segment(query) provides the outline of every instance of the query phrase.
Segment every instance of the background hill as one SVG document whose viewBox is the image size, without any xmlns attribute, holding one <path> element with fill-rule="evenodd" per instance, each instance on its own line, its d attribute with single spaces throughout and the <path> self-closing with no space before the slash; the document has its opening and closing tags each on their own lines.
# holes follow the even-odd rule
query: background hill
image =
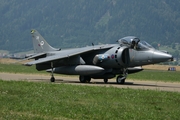
<svg viewBox="0 0 180 120">
<path fill-rule="evenodd" d="M 31 28 L 37 29 L 52 46 L 64 48 L 69 47 L 79 47 L 89 45 L 93 42 L 94 44 L 105 43 L 115 43 L 116 40 L 125 36 L 132 35 L 139 37 L 141 40 L 145 40 L 157 47 L 158 42 L 159 44 L 168 45 L 179 43 L 180 35 L 180 0 L 174 0 L 173 1 L 167 0 L 139 0 L 137 1 L 127 0 L 61 0 L 16 0 L 0 0 L 0 46 L 0 50 L 7 50 L 12 52 L 27 51 L 33 49 L 30 32 Z"/>
</svg>

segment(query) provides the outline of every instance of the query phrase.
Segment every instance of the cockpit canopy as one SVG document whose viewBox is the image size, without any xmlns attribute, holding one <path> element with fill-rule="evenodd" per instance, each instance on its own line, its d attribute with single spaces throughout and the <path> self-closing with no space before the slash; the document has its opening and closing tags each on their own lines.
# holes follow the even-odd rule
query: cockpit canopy
<svg viewBox="0 0 180 120">
<path fill-rule="evenodd" d="M 134 36 L 130 36 L 122 38 L 119 40 L 118 41 L 121 47 L 122 46 L 126 46 L 133 49 L 140 50 L 150 49 L 154 49 L 150 44 L 145 41 L 141 41 L 140 43 L 140 39 Z"/>
<path fill-rule="evenodd" d="M 146 41 L 143 41 L 139 42 L 137 49 L 154 49 L 154 47 L 153 47 L 148 43 Z"/>
<path fill-rule="evenodd" d="M 120 45 L 121 46 L 125 45 L 132 48 L 133 47 L 139 43 L 137 42 L 141 41 L 136 37 L 132 36 L 130 36 L 122 38 L 119 40 L 118 41 Z"/>
</svg>

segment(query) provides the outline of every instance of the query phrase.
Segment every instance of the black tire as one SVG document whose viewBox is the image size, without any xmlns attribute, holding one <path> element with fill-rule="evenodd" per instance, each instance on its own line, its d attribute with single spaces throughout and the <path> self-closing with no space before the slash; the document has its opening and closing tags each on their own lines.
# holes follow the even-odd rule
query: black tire
<svg viewBox="0 0 180 120">
<path fill-rule="evenodd" d="M 87 76 L 85 78 L 87 83 L 88 81 L 88 84 L 91 80 L 91 77 Z"/>
<path fill-rule="evenodd" d="M 123 76 L 121 75 L 117 77 L 116 80 L 117 84 L 124 84 L 125 83 L 125 79 L 127 79 Z"/>
<path fill-rule="evenodd" d="M 90 82 L 91 81 L 91 77 L 87 76 L 83 76 L 81 74 L 79 77 L 80 82 L 83 83 Z"/>
<path fill-rule="evenodd" d="M 104 83 L 107 83 L 108 81 L 108 79 L 106 77 L 104 80 Z"/>
<path fill-rule="evenodd" d="M 85 76 L 81 76 L 80 74 L 79 79 L 81 83 L 85 83 L 86 81 Z"/>
<path fill-rule="evenodd" d="M 53 77 L 51 77 L 50 81 L 53 82 L 55 82 L 55 78 Z"/>
</svg>

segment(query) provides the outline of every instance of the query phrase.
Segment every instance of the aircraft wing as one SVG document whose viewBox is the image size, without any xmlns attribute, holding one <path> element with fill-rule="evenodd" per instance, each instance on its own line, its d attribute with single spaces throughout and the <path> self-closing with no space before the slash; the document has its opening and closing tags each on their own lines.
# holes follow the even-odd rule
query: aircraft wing
<svg viewBox="0 0 180 120">
<path fill-rule="evenodd" d="M 47 63 L 45 62 L 50 62 L 66 58 L 71 57 L 76 55 L 80 55 L 80 54 L 96 50 L 108 49 L 113 47 L 115 45 L 99 45 L 95 46 L 92 46 L 80 48 L 69 49 L 67 50 L 58 51 L 58 53 L 54 55 L 43 58 L 30 62 L 24 64 L 24 65 L 29 66 L 36 64 Z"/>
</svg>

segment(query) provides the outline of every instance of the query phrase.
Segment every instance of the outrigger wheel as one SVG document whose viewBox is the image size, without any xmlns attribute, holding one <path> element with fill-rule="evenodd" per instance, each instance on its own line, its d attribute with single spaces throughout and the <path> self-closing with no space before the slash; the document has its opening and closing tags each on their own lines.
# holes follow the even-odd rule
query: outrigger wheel
<svg viewBox="0 0 180 120">
<path fill-rule="evenodd" d="M 50 80 L 51 82 L 55 82 L 55 79 L 53 75 Z"/>
<path fill-rule="evenodd" d="M 50 81 L 53 82 L 55 82 L 55 78 L 53 74 L 53 62 L 51 62 L 51 77 Z"/>
</svg>

